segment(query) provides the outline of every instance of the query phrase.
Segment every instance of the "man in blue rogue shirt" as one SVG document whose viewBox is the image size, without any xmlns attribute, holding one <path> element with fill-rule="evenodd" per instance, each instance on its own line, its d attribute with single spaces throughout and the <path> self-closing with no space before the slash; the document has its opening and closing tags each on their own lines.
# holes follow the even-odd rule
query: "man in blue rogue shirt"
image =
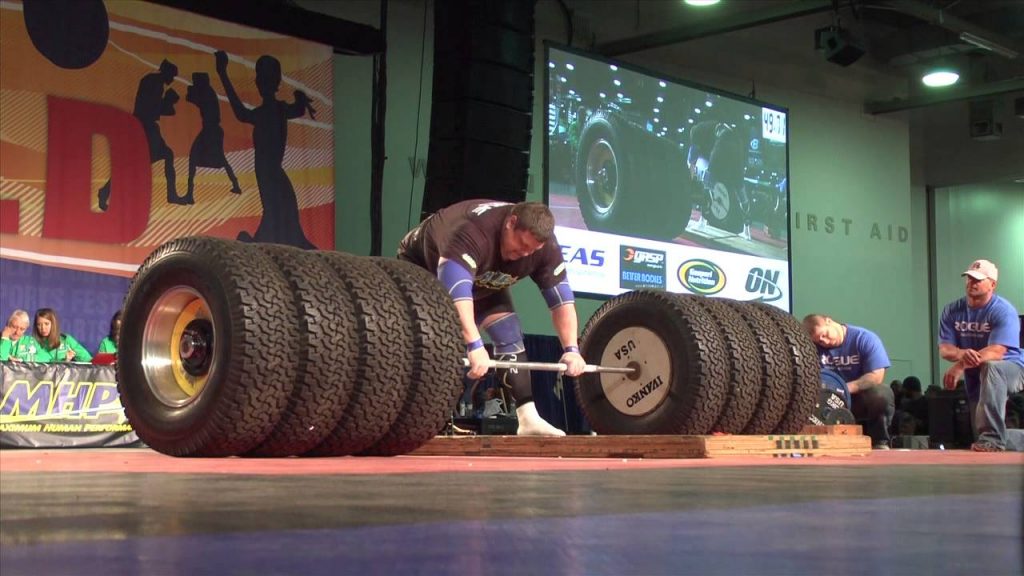
<svg viewBox="0 0 1024 576">
<path fill-rule="evenodd" d="M 874 449 L 889 449 L 889 427 L 895 411 L 895 399 L 892 389 L 884 383 L 886 369 L 890 367 L 890 361 L 879 337 L 867 329 L 837 322 L 828 316 L 812 313 L 803 319 L 804 328 L 817 347 L 822 367 L 834 370 L 843 376 L 852 398 L 851 410 L 858 422 L 862 423 L 865 433 L 871 437 Z"/>
<path fill-rule="evenodd" d="M 995 294 L 998 278 L 998 269 L 991 261 L 977 260 L 962 274 L 965 278 L 965 296 L 945 306 L 940 319 L 939 352 L 942 358 L 954 364 L 944 373 L 943 382 L 946 389 L 953 389 L 962 378 L 965 382 L 976 440 L 971 449 L 980 452 L 1024 451 L 1024 430 L 1006 428 L 1005 411 L 1007 396 L 1024 389 L 1024 358 L 1020 349 L 1020 322 L 1017 311 L 1009 301 Z"/>
</svg>

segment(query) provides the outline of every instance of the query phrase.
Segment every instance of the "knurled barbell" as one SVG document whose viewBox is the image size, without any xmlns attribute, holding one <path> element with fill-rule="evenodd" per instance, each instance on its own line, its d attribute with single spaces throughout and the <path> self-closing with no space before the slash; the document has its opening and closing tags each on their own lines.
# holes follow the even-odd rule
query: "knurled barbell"
<svg viewBox="0 0 1024 576">
<path fill-rule="evenodd" d="M 569 369 L 565 363 L 523 362 L 496 360 L 492 359 L 487 362 L 488 369 L 524 369 L 542 371 L 563 372 Z M 639 368 L 634 366 L 616 367 L 587 364 L 584 368 L 583 373 L 613 373 L 631 375 L 635 374 Z M 462 362 L 463 367 L 469 367 L 469 360 L 463 357 Z"/>
</svg>

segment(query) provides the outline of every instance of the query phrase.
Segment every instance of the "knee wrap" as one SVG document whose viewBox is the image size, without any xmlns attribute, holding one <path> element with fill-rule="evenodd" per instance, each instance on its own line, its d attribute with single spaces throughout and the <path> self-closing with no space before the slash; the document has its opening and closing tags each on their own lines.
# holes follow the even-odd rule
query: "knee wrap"
<svg viewBox="0 0 1024 576">
<path fill-rule="evenodd" d="M 509 353 L 514 354 L 521 353 L 525 351 L 521 326 L 518 316 L 514 313 L 505 316 L 492 323 L 484 328 L 487 333 L 494 344 L 494 351 L 496 355 Z"/>
<path fill-rule="evenodd" d="M 521 369 L 513 368 L 511 369 L 498 369 L 495 373 L 496 380 L 504 387 L 511 390 L 513 398 L 516 400 L 517 405 L 521 405 L 532 400 L 532 386 L 530 372 L 528 369 Z M 517 353 L 497 353 L 494 360 L 503 361 L 528 362 L 525 352 Z"/>
</svg>

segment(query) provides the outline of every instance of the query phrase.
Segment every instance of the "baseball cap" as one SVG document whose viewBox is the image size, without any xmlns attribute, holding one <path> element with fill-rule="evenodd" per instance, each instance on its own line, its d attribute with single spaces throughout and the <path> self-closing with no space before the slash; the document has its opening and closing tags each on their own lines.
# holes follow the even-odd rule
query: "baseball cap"
<svg viewBox="0 0 1024 576">
<path fill-rule="evenodd" d="M 961 274 L 964 275 L 968 275 L 977 280 L 982 280 L 988 278 L 992 279 L 994 281 L 998 281 L 998 269 L 991 261 L 980 259 L 973 262 L 966 271 Z"/>
</svg>

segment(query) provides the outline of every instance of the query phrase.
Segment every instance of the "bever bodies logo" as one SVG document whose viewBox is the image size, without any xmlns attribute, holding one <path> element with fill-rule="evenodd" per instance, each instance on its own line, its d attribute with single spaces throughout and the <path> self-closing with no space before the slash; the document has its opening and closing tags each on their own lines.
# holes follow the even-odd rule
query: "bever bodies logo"
<svg viewBox="0 0 1024 576">
<path fill-rule="evenodd" d="M 622 246 L 620 256 L 620 287 L 626 289 L 649 288 L 666 289 L 665 261 L 665 252 L 628 246 Z"/>
</svg>

